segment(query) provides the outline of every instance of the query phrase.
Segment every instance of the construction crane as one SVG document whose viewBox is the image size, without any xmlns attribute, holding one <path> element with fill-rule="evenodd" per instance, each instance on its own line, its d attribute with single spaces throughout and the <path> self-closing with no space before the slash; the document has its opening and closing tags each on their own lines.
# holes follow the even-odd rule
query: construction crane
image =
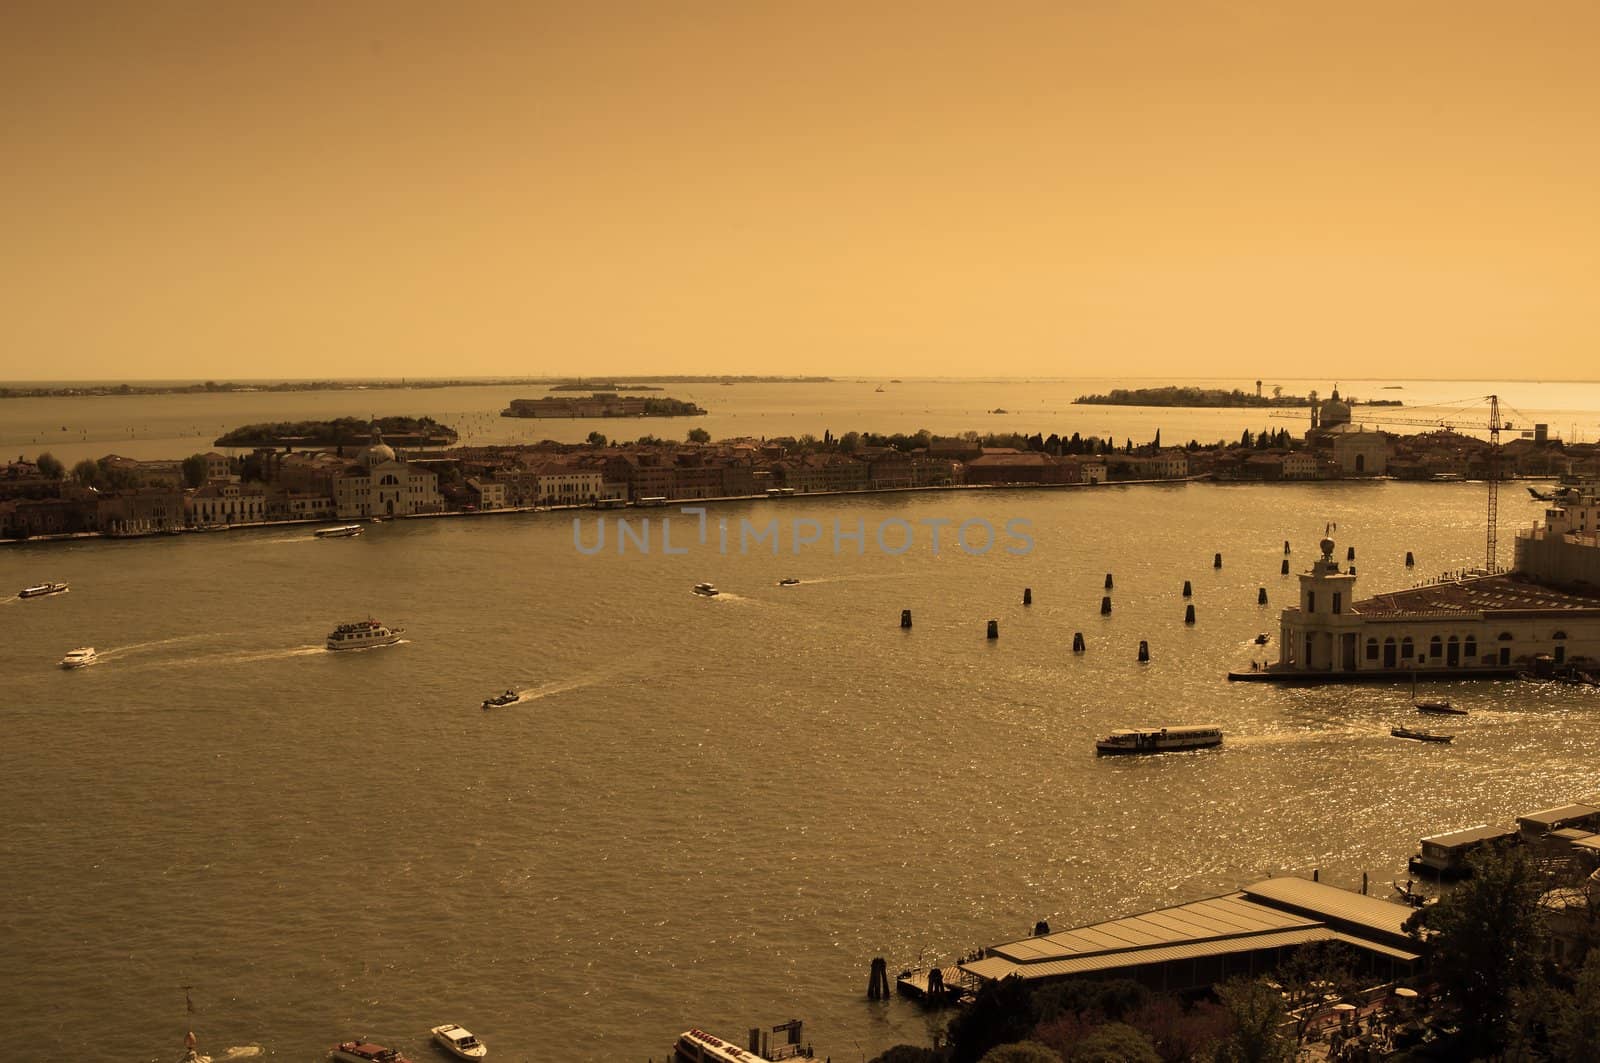
<svg viewBox="0 0 1600 1063">
<path fill-rule="evenodd" d="M 1498 490 L 1501 470 L 1501 432 L 1514 430 L 1511 421 L 1502 421 L 1498 395 L 1491 395 L 1466 401 L 1488 401 L 1487 421 L 1428 417 L 1389 416 L 1373 411 L 1363 411 L 1362 424 L 1371 423 L 1379 425 L 1414 425 L 1450 429 L 1488 430 L 1489 438 L 1487 489 L 1486 555 L 1485 568 L 1490 574 L 1497 571 Z M 1284 412 L 1273 416 L 1299 416 L 1299 414 Z M 1370 412 L 1374 412 L 1375 416 L 1366 416 Z"/>
</svg>

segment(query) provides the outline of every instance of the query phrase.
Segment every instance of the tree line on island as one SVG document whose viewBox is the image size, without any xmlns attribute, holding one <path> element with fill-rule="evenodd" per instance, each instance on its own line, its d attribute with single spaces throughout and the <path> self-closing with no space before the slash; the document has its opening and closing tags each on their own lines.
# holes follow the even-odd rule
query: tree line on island
<svg viewBox="0 0 1600 1063">
<path fill-rule="evenodd" d="M 1527 1063 L 1594 1063 L 1600 1043 L 1600 884 L 1569 868 L 1555 869 L 1520 849 L 1481 852 L 1472 859 L 1473 874 L 1438 900 L 1414 913 L 1406 928 L 1422 958 L 1426 991 L 1404 1023 L 1392 1028 L 1392 1047 L 1353 1057 L 1404 1063 L 1499 1060 Z M 1335 1001 L 1353 1000 L 1376 979 L 1362 977 L 1357 951 L 1336 940 L 1300 945 L 1266 978 L 1232 978 L 1196 998 L 1157 993 L 1131 980 L 1057 982 L 1035 987 L 1015 976 L 985 984 L 934 1038 L 934 1047 L 900 1044 L 874 1057 L 871 1063 L 1292 1063 L 1303 1056 L 1319 1021 L 1328 1021 Z M 1548 918 L 1554 910 L 1567 914 L 1564 950 L 1552 950 Z"/>
<path fill-rule="evenodd" d="M 370 439 L 374 425 L 387 436 L 415 440 L 425 445 L 449 445 L 457 441 L 457 431 L 427 416 L 416 417 L 395 415 L 371 419 L 345 417 L 328 420 L 259 423 L 239 427 L 214 440 L 213 445 L 227 447 L 295 445 L 300 446 L 340 446 L 364 443 Z"/>
<path fill-rule="evenodd" d="M 1222 408 L 1248 407 L 1308 407 L 1318 400 L 1315 392 L 1304 396 L 1283 394 L 1280 386 L 1274 386 L 1270 395 L 1231 389 L 1166 386 L 1154 388 L 1130 389 L 1114 389 L 1107 393 L 1080 396 L 1073 400 L 1075 404 L 1162 407 Z M 1364 406 L 1402 406 L 1399 400 L 1381 399 L 1365 401 Z M 1356 399 L 1346 396 L 1345 401 L 1354 405 Z"/>
</svg>

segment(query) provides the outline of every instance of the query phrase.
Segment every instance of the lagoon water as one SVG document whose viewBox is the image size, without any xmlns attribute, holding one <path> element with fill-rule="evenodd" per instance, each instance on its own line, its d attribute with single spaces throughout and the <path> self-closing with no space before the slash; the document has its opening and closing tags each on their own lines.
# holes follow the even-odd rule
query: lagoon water
<svg viewBox="0 0 1600 1063">
<path fill-rule="evenodd" d="M 1325 882 L 1387 884 L 1423 833 L 1510 817 L 1595 787 L 1600 740 L 1594 695 L 1500 681 L 1448 689 L 1472 714 L 1443 749 L 1390 740 L 1387 727 L 1410 716 L 1403 687 L 1283 689 L 1225 683 L 1224 670 L 1249 661 L 1294 582 L 1277 574 L 1285 536 L 1300 567 L 1329 520 L 1371 592 L 1480 559 L 1481 486 L 1376 484 L 1329 486 L 1177 486 L 760 502 L 722 507 L 717 515 L 876 524 L 890 517 L 1031 521 L 1031 554 L 931 552 L 926 536 L 900 557 L 817 548 L 742 556 L 692 542 L 688 555 L 578 555 L 569 518 L 551 514 L 389 523 L 342 541 L 284 529 L 0 550 L 0 587 L 67 579 L 69 595 L 0 604 L 1 717 L 11 753 L 1 784 L 2 989 L 18 1041 L 78 1060 L 170 1059 L 190 1026 L 210 1048 L 259 1043 L 269 1058 L 314 1061 L 338 1038 L 365 1033 L 428 1056 L 426 1028 L 456 1020 L 481 1033 L 501 1060 L 660 1060 L 679 1030 L 697 1024 L 741 1039 L 744 1028 L 802 1016 L 820 1053 L 851 1061 L 926 1035 L 928 1019 L 909 1003 L 864 1001 L 868 962 L 884 954 L 894 969 L 1022 935 L 1041 917 L 1060 927 L 1224 890 L 1259 876 L 1321 868 Z M 1096 760 L 1091 740 L 1116 725 L 1219 721 L 1230 736 L 1223 750 L 1162 758 Z M 334 656 L 320 646 L 333 623 L 370 614 L 407 630 L 398 647 Z M 98 646 L 101 663 L 71 674 L 54 667 L 67 648 Z M 478 701 L 510 684 L 526 693 L 520 705 L 485 713 Z M 1097 615 L 1105 572 L 1115 572 L 1114 615 Z M 1194 581 L 1198 624 L 1183 625 L 1183 580 Z M 704 579 L 726 592 L 709 601 L 689 591 Z M 1152 663 L 1135 665 L 1137 640 L 1150 640 Z"/>
<path fill-rule="evenodd" d="M 343 1037 L 366 1034 L 428 1060 L 427 1027 L 454 1020 L 480 1033 L 498 1060 L 659 1060 L 691 1024 L 742 1040 L 745 1028 L 802 1017 L 820 1056 L 859 1061 L 899 1041 L 925 1043 L 933 1019 L 905 1001 L 866 1002 L 868 963 L 883 954 L 894 971 L 1026 934 L 1038 918 L 1061 927 L 1220 892 L 1267 874 L 1321 871 L 1324 881 L 1386 890 L 1422 834 L 1511 817 L 1600 787 L 1600 699 L 1581 690 L 1494 681 L 1437 688 L 1471 710 L 1448 748 L 1391 740 L 1389 725 L 1414 718 L 1404 686 L 1285 689 L 1225 682 L 1294 591 L 1278 570 L 1285 538 L 1298 572 L 1332 521 L 1339 555 L 1356 546 L 1361 596 L 1482 563 L 1484 488 L 1474 484 L 1359 483 L 1332 485 L 1176 485 L 753 501 L 715 507 L 712 516 L 867 526 L 865 551 L 816 546 L 724 555 L 675 517 L 676 556 L 577 552 L 569 513 L 387 522 L 354 539 L 318 541 L 302 528 L 0 548 L 0 597 L 39 580 L 69 580 L 70 594 L 0 602 L 0 722 L 8 741 L 0 838 L 0 994 L 10 1003 L 11 1043 L 82 1061 L 174 1060 L 190 1027 L 210 1052 L 257 1043 L 266 1058 L 312 1062 Z M 932 551 L 926 532 L 902 555 L 880 553 L 869 531 L 890 518 L 1030 522 L 1031 553 Z M 1229 735 L 1222 750 L 1154 758 L 1094 758 L 1092 739 L 1109 728 L 1145 722 L 1219 722 Z M 321 648 L 334 623 L 369 615 L 406 628 L 401 646 L 337 656 Z M 1543 510 L 1510 485 L 1502 496 L 1503 542 Z M 98 665 L 66 673 L 55 662 L 82 643 L 100 648 Z M 478 702 L 513 685 L 522 703 L 485 713 Z M 1097 613 L 1106 572 L 1115 573 L 1113 616 Z M 1184 625 L 1183 580 L 1193 580 L 1198 623 Z M 690 593 L 701 580 L 724 589 L 714 600 Z"/>
</svg>

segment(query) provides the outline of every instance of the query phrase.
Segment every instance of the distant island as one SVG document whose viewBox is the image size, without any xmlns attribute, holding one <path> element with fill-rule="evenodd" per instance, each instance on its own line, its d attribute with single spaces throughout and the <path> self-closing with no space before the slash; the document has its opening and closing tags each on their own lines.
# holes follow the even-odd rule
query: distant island
<svg viewBox="0 0 1600 1063">
<path fill-rule="evenodd" d="M 826 376 L 725 375 L 630 375 L 612 378 L 640 384 L 693 383 L 717 384 L 748 383 L 832 383 L 834 378 Z M 550 390 L 619 390 L 616 386 L 585 382 L 585 378 L 559 378 Z M 639 388 L 627 388 L 634 391 Z"/>
<path fill-rule="evenodd" d="M 0 398 L 147 396 L 152 395 L 266 393 L 414 389 L 420 390 L 459 387 L 499 386 L 533 383 L 527 378 L 491 380 L 414 380 L 410 379 L 355 381 L 325 380 L 265 382 L 215 382 L 145 385 L 108 383 L 30 387 L 0 387 Z"/>
<path fill-rule="evenodd" d="M 589 398 L 547 397 L 532 399 L 513 399 L 500 416 L 527 418 L 593 418 L 698 416 L 708 412 L 692 402 L 670 398 L 624 398 L 612 392 L 595 392 Z"/>
<path fill-rule="evenodd" d="M 346 391 L 508 386 L 513 385 L 544 385 L 555 391 L 629 391 L 662 390 L 645 385 L 661 383 L 804 383 L 833 382 L 831 377 L 747 376 L 631 376 L 628 384 L 599 384 L 568 377 L 513 377 L 486 379 L 434 379 L 318 380 L 264 382 L 201 382 L 160 384 L 98 383 L 45 385 L 34 387 L 0 386 L 0 399 L 25 398 L 146 396 L 184 394 L 227 394 L 261 392 Z"/>
<path fill-rule="evenodd" d="M 387 416 L 373 420 L 350 417 L 327 420 L 252 424 L 236 428 L 213 441 L 213 447 L 326 447 L 364 444 L 370 440 L 375 427 L 381 431 L 386 443 L 404 446 L 454 446 L 458 438 L 456 431 L 428 417 Z"/>
<path fill-rule="evenodd" d="M 588 392 L 654 391 L 665 390 L 655 385 L 639 384 L 598 383 L 578 381 L 551 385 L 550 390 L 554 392 L 579 391 Z"/>
<path fill-rule="evenodd" d="M 1168 386 L 1156 388 L 1132 389 L 1115 389 L 1106 394 L 1080 396 L 1072 401 L 1076 404 L 1161 407 L 1229 408 L 1249 407 L 1309 407 L 1314 400 L 1311 396 L 1283 395 L 1276 387 L 1271 395 L 1251 393 L 1236 389 L 1231 390 Z M 1401 400 L 1372 400 L 1359 404 L 1370 406 L 1401 406 Z M 1358 401 L 1346 398 L 1346 402 L 1354 406 Z"/>
</svg>

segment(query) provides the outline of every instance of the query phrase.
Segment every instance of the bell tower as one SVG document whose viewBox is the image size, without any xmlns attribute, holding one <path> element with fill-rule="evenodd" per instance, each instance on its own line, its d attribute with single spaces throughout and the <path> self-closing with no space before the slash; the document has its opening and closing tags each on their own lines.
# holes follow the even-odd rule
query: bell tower
<svg viewBox="0 0 1600 1063">
<path fill-rule="evenodd" d="M 1357 577 L 1353 571 L 1342 570 L 1333 553 L 1335 544 L 1330 536 L 1320 540 L 1321 557 L 1312 563 L 1310 570 L 1300 575 L 1298 609 L 1285 611 L 1280 638 L 1281 652 L 1287 664 L 1299 671 L 1353 671 L 1357 669 L 1357 631 L 1361 625 L 1360 617 L 1352 608 Z"/>
</svg>

